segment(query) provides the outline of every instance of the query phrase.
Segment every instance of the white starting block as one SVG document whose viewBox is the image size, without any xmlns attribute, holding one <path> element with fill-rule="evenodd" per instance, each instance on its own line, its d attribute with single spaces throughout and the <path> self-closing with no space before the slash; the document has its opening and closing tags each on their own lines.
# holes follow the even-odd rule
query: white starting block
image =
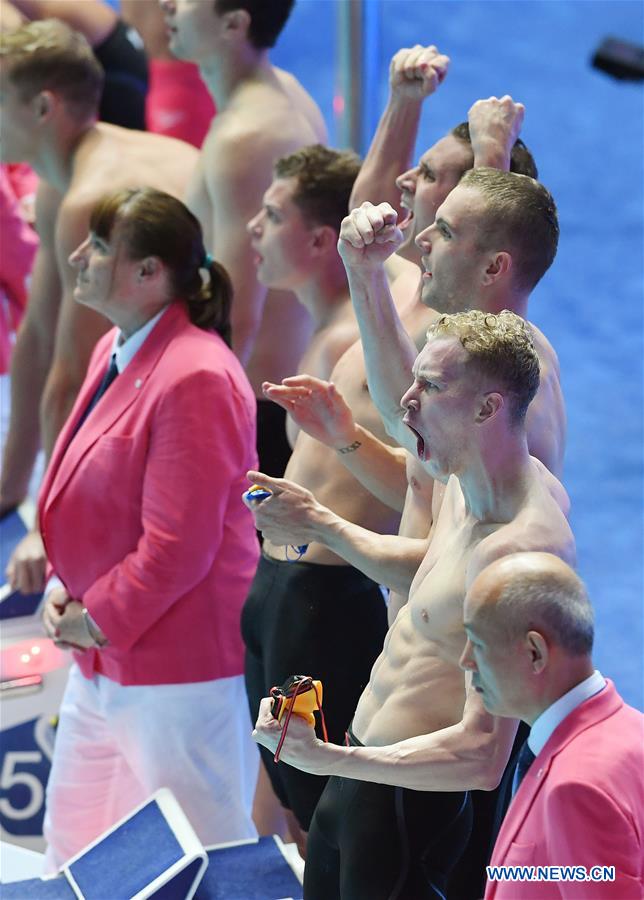
<svg viewBox="0 0 644 900">
<path fill-rule="evenodd" d="M 26 880 L 2 885 L 1 893 L 3 900 L 38 898 L 76 898 L 82 900 L 136 900 L 182 898 L 189 900 L 193 897 L 207 865 L 207 855 L 178 803 L 168 789 L 162 789 L 66 863 L 60 875 L 51 878 Z"/>
<path fill-rule="evenodd" d="M 138 900 L 267 900 L 294 900 L 302 896 L 301 886 L 281 851 L 279 839 L 269 838 L 215 846 L 205 851 L 172 793 L 167 789 L 162 789 L 70 860 L 59 875 L 47 878 L 34 878 L 2 884 L 0 890 L 2 900 Z"/>
</svg>

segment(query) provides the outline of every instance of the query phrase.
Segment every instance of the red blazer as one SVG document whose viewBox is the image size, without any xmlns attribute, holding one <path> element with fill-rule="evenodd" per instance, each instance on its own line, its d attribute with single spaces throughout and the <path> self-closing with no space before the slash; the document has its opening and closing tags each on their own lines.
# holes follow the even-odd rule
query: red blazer
<svg viewBox="0 0 644 900">
<path fill-rule="evenodd" d="M 73 598 L 81 599 L 110 642 L 108 647 L 74 654 L 86 677 L 96 671 L 124 685 L 196 682 L 236 675 L 243 672 L 243 648 L 239 624 L 241 609 L 257 564 L 259 550 L 252 517 L 241 501 L 247 468 L 256 466 L 254 396 L 240 363 L 219 337 L 191 325 L 182 303 L 171 304 L 122 374 L 115 380 L 72 440 L 73 429 L 106 371 L 115 331 L 108 332 L 97 344 L 76 403 L 56 443 L 39 498 L 39 519 L 49 561 Z"/>
<path fill-rule="evenodd" d="M 540 882 L 488 882 L 484 900 L 548 900 L 552 898 L 642 900 L 644 856 L 644 715 L 625 704 L 609 681 L 606 688 L 580 705 L 555 730 L 525 776 L 507 812 L 493 851 L 491 865 L 560 866 L 616 866 L 615 882 L 544 881 Z"/>
</svg>

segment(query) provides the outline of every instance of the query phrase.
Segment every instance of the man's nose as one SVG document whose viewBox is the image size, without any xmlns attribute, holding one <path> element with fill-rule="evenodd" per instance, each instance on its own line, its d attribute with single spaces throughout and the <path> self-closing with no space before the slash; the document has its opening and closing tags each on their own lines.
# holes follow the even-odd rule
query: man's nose
<svg viewBox="0 0 644 900">
<path fill-rule="evenodd" d="M 467 640 L 459 661 L 459 665 L 464 671 L 474 670 L 475 666 L 472 654 L 472 647 L 471 642 L 468 638 Z"/>
<path fill-rule="evenodd" d="M 252 237 L 260 237 L 261 231 L 259 221 L 260 216 L 258 214 L 249 221 L 246 226 L 247 233 Z"/>
<path fill-rule="evenodd" d="M 429 226 L 418 234 L 415 239 L 416 246 L 426 255 L 430 254 L 432 245 L 431 240 L 431 230 L 433 226 Z"/>
<path fill-rule="evenodd" d="M 398 176 L 396 180 L 396 185 L 399 190 L 403 191 L 414 192 L 416 184 L 416 169 L 410 169 Z"/>
<path fill-rule="evenodd" d="M 401 398 L 400 403 L 401 407 L 406 410 L 418 410 L 418 402 L 414 395 L 415 385 L 412 385 Z"/>
<path fill-rule="evenodd" d="M 68 258 L 68 261 L 71 266 L 78 268 L 82 266 L 85 261 L 85 252 L 88 242 L 86 240 L 73 251 Z"/>
</svg>

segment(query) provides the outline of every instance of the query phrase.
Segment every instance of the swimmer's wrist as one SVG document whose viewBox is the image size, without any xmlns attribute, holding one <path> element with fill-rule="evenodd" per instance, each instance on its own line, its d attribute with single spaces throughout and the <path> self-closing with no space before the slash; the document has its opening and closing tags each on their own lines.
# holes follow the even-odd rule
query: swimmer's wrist
<svg viewBox="0 0 644 900">
<path fill-rule="evenodd" d="M 340 455 L 345 455 L 354 452 L 362 445 L 362 438 L 359 427 L 354 422 L 352 429 L 338 438 L 333 445 L 333 449 Z"/>
<path fill-rule="evenodd" d="M 489 135 L 484 134 L 479 137 L 475 137 L 472 143 L 472 149 L 474 157 L 474 168 L 486 167 L 499 169 L 501 171 L 509 171 L 511 148 L 503 141 Z"/>
<path fill-rule="evenodd" d="M 338 531 L 338 523 L 342 521 L 332 510 L 316 501 L 309 511 L 307 526 L 307 534 L 311 542 L 316 542 L 329 547 L 333 541 L 333 537 Z"/>
<path fill-rule="evenodd" d="M 413 96 L 404 91 L 405 85 L 401 83 L 396 85 L 390 85 L 389 90 L 389 95 L 384 115 L 393 115 L 418 117 L 426 96 Z"/>
<path fill-rule="evenodd" d="M 351 443 L 343 447 L 336 448 L 336 452 L 340 454 L 346 454 L 354 452 L 362 446 L 362 442 L 356 439 Z"/>
</svg>

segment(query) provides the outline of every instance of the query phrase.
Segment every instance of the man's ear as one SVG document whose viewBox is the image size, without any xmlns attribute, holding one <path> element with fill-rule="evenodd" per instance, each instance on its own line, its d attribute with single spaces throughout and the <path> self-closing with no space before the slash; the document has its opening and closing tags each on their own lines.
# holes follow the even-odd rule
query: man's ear
<svg viewBox="0 0 644 900">
<path fill-rule="evenodd" d="M 321 225 L 312 229 L 312 247 L 315 253 L 321 254 L 332 251 L 337 253 L 338 231 L 329 226 Z"/>
<path fill-rule="evenodd" d="M 497 392 L 489 392 L 484 394 L 479 406 L 476 418 L 476 423 L 483 423 L 493 418 L 504 405 L 504 400 L 503 395 Z"/>
<path fill-rule="evenodd" d="M 59 101 L 54 93 L 47 90 L 43 90 L 33 97 L 30 104 L 33 112 L 36 118 L 39 122 L 44 122 L 50 119 Z"/>
<path fill-rule="evenodd" d="M 546 668 L 549 657 L 549 650 L 547 642 L 541 633 L 533 630 L 527 632 L 525 639 L 527 649 L 530 655 L 530 663 L 534 674 L 539 674 Z"/>
<path fill-rule="evenodd" d="M 493 284 L 510 273 L 512 266 L 512 257 L 510 253 L 506 251 L 499 251 L 491 255 L 488 260 L 484 273 L 482 283 L 486 285 Z"/>
<path fill-rule="evenodd" d="M 248 32 L 251 22 L 251 17 L 247 10 L 240 8 L 223 14 L 224 35 L 228 38 L 235 40 L 242 38 L 246 40 L 248 36 Z M 270 0 L 265 1 L 270 3 Z"/>
</svg>

